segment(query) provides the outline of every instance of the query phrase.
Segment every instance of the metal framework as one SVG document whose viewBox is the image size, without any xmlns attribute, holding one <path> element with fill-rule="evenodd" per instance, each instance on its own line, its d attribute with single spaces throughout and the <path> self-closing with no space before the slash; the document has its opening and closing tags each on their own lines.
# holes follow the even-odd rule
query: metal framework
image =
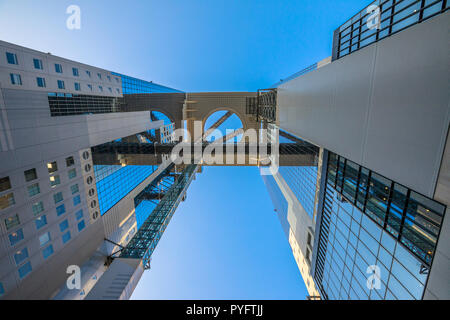
<svg viewBox="0 0 450 320">
<path fill-rule="evenodd" d="M 144 269 L 150 269 L 150 264 L 151 256 L 169 223 L 173 215 L 179 204 L 184 197 L 187 189 L 192 181 L 198 165 L 187 165 L 179 176 L 175 183 L 169 188 L 162 199 L 146 220 L 138 231 L 125 248 L 121 251 L 120 258 L 142 259 L 144 264 Z"/>
<path fill-rule="evenodd" d="M 228 111 L 208 129 L 205 133 L 203 137 L 203 140 L 206 140 L 211 133 L 215 130 L 227 120 L 233 115 L 233 113 L 229 111 Z"/>
<path fill-rule="evenodd" d="M 212 143 L 205 142 L 197 144 L 195 143 L 181 143 L 153 144 L 147 143 L 145 144 L 129 142 L 112 142 L 97 146 L 92 148 L 94 163 L 101 164 L 101 161 L 96 161 L 97 157 L 101 157 L 102 154 L 153 154 L 157 155 L 164 154 L 171 154 L 173 149 L 178 145 L 182 147 L 189 147 L 193 152 L 198 144 L 203 152 Z M 216 149 L 221 147 L 224 154 L 232 149 L 236 155 L 242 152 L 249 155 L 254 147 L 257 153 L 258 152 L 263 149 L 269 153 L 272 151 L 272 144 L 259 144 L 253 145 L 249 143 L 236 143 L 224 144 L 217 144 Z M 307 142 L 301 141 L 293 143 L 279 143 L 279 155 L 288 154 L 314 154 L 318 149 Z M 311 150 L 312 147 L 315 150 Z"/>
<path fill-rule="evenodd" d="M 171 173 L 174 169 L 174 165 L 172 164 L 166 168 L 157 178 L 153 180 L 151 184 L 146 187 L 141 193 L 136 196 L 134 201 L 135 205 L 136 209 L 142 201 L 150 201 L 156 204 L 158 203 L 158 200 L 162 200 L 165 195 L 177 180 L 177 174 Z"/>
<path fill-rule="evenodd" d="M 248 97 L 246 103 L 246 114 L 255 116 L 256 121 L 265 121 L 269 123 L 272 123 L 276 121 L 277 92 L 277 89 L 259 89 L 256 97 Z"/>
</svg>

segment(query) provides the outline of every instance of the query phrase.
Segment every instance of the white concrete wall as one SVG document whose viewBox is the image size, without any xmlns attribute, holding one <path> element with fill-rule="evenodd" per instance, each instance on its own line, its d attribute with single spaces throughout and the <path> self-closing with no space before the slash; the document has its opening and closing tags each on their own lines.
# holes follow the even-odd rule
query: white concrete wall
<svg viewBox="0 0 450 320">
<path fill-rule="evenodd" d="M 157 124 L 150 122 L 150 112 L 139 112 L 51 117 L 46 93 L 33 90 L 18 90 L 2 88 L 0 83 L 0 161 L 0 177 L 10 177 L 12 188 L 0 193 L 0 196 L 13 192 L 16 204 L 8 208 L 0 211 L 0 280 L 6 292 L 2 299 L 49 299 L 67 278 L 66 267 L 72 264 L 81 265 L 94 253 L 103 242 L 105 231 L 102 219 L 91 219 L 98 206 L 97 192 L 92 196 L 88 196 L 88 191 L 95 186 L 95 179 L 90 186 L 86 180 L 89 175 L 94 178 L 91 158 L 85 161 L 82 157 L 82 152 L 91 147 L 153 128 Z M 13 257 L 15 252 L 27 247 L 33 271 L 22 280 L 18 277 L 17 266 Z M 48 224 L 40 230 L 36 230 L 32 204 L 43 201 L 45 211 L 41 214 L 46 215 Z M 39 245 L 38 236 L 50 231 L 54 253 L 49 259 L 45 260 L 42 255 L 42 249 Z M 53 189 L 50 184 L 47 162 L 57 161 L 61 184 Z M 63 192 L 64 202 L 66 213 L 60 217 L 56 215 L 53 195 L 57 192 Z M 66 244 L 62 243 L 59 223 L 68 218 L 72 239 Z M 8 235 L 19 228 L 23 229 L 25 239 L 13 247 L 9 244 Z M 7 231 L 4 225 L 4 218 L 19 214 L 21 225 Z M 83 209 L 86 228 L 80 233 L 77 229 L 77 222 L 74 212 Z M 70 186 L 78 184 L 81 197 L 81 204 L 77 206 L 73 204 Z M 24 171 L 36 167 L 38 179 L 27 184 L 24 177 Z M 30 198 L 27 192 L 27 186 L 39 182 L 40 194 Z M 67 168 L 65 161 L 68 156 L 74 156 L 76 166 Z M 77 177 L 69 180 L 68 170 L 76 168 Z M 86 163 L 91 165 L 90 171 L 86 171 Z M 90 206 L 95 201 L 94 209 Z"/>
<path fill-rule="evenodd" d="M 354 161 L 412 189 L 433 198 L 450 118 L 449 98 L 450 68 L 448 33 L 450 20 L 450 13 L 447 12 L 408 29 L 314 71 L 281 85 L 278 90 L 279 119 L 280 127 L 296 135 Z"/>
<path fill-rule="evenodd" d="M 86 297 L 87 300 L 128 300 L 131 296 L 144 271 L 141 259 L 126 259 L 116 258 L 110 267 L 103 275 Z"/>
<path fill-rule="evenodd" d="M 32 90 L 46 92 L 63 92 L 67 93 L 106 96 L 122 96 L 122 82 L 120 77 L 114 75 L 109 71 L 62 58 L 2 41 L 0 41 L 0 80 L 4 88 L 26 90 Z M 21 86 L 11 84 L 10 77 L 11 72 L 12 73 L 21 75 L 22 82 Z M 8 64 L 6 56 L 6 52 L 17 54 L 18 65 Z M 39 70 L 34 67 L 33 59 L 42 59 L 43 69 Z M 46 86 L 44 89 L 37 86 L 37 77 L 45 78 Z M 65 84 L 65 90 L 58 89 L 57 80 L 63 80 Z M 61 64 L 63 72 L 58 74 L 55 70 L 55 64 Z M 75 82 L 80 83 L 81 87 L 81 91 L 75 91 Z M 79 76 L 74 76 L 71 68 L 78 68 Z M 90 71 L 91 75 L 90 78 L 86 71 Z M 92 91 L 87 85 L 92 85 Z M 103 86 L 103 90 L 100 90 L 99 86 Z M 101 73 L 101 79 L 97 76 Z"/>
</svg>

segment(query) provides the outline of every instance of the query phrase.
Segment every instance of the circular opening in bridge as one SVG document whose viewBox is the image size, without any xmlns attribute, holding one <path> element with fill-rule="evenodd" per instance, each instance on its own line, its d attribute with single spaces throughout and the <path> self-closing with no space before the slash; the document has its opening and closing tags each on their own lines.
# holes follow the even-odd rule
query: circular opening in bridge
<svg viewBox="0 0 450 320">
<path fill-rule="evenodd" d="M 151 119 L 152 122 L 159 121 L 164 121 L 164 125 L 168 125 L 172 123 L 173 121 L 165 114 L 161 112 L 157 111 L 151 111 L 150 115 Z"/>
<path fill-rule="evenodd" d="M 206 141 L 211 142 L 216 141 L 222 139 L 224 143 L 234 143 L 239 142 L 242 138 L 242 133 L 239 134 L 237 133 L 239 129 L 243 129 L 243 124 L 239 116 L 231 111 L 225 110 L 221 110 L 215 112 L 209 116 L 205 122 L 204 129 L 204 133 L 206 136 Z"/>
</svg>

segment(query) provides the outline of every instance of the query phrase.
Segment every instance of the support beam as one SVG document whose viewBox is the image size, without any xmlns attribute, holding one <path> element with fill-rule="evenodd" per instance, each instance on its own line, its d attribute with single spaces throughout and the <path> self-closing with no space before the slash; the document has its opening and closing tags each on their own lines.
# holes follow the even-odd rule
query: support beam
<svg viewBox="0 0 450 320">
<path fill-rule="evenodd" d="M 228 111 L 228 112 L 213 124 L 206 132 L 203 137 L 204 140 L 206 140 L 209 135 L 216 129 L 221 125 L 234 114 L 232 112 Z"/>
</svg>

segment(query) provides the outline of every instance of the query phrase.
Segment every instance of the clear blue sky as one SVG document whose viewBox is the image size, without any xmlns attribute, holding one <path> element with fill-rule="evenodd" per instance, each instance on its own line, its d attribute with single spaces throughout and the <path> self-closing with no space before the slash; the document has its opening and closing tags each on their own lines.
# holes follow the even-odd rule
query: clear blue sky
<svg viewBox="0 0 450 320">
<path fill-rule="evenodd" d="M 341 24 L 369 4 L 372 0 L 299 0 L 295 1 L 269 0 L 127 0 L 0 0 L 0 39 L 42 51 L 187 91 L 253 91 L 266 87 L 310 65 L 331 55 L 333 31 Z M 257 168 L 206 168 L 189 189 L 187 201 L 181 204 L 153 256 L 152 270 L 144 275 L 133 296 L 137 299 L 305 299 L 306 291 L 289 247 Z M 80 5 L 82 12 L 82 29 L 77 31 L 66 30 L 66 8 L 72 4 Z"/>
</svg>

